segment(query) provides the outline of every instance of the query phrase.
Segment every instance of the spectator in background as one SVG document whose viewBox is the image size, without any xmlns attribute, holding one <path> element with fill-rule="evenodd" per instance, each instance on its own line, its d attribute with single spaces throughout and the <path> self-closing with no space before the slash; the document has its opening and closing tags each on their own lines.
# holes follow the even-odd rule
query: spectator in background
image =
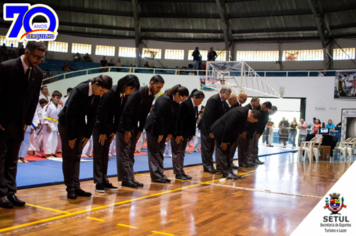
<svg viewBox="0 0 356 236">
<path fill-rule="evenodd" d="M 213 47 L 211 47 L 207 57 L 208 57 L 208 61 L 215 61 L 216 57 L 217 57 L 217 53 L 213 50 Z"/>
<path fill-rule="evenodd" d="M 109 63 L 106 65 L 111 66 L 115 66 L 115 62 L 114 64 L 113 59 L 110 59 Z"/>
<path fill-rule="evenodd" d="M 335 128 L 335 130 L 340 131 L 341 131 L 341 127 L 342 123 L 341 122 L 337 124 Z"/>
<path fill-rule="evenodd" d="M 193 69 L 195 70 L 199 70 L 199 66 L 201 57 L 201 55 L 199 51 L 199 49 L 197 46 L 196 48 L 192 54 L 193 58 Z"/>
<path fill-rule="evenodd" d="M 333 123 L 331 119 L 328 120 L 328 124 L 326 126 L 326 129 L 327 127 L 330 131 L 334 131 L 336 127 Z"/>
<path fill-rule="evenodd" d="M 8 50 L 8 59 L 14 59 L 16 56 L 15 47 L 14 49 L 13 44 L 11 44 L 11 46 Z"/>
<path fill-rule="evenodd" d="M 118 58 L 116 63 L 116 67 L 121 67 L 122 66 L 121 61 L 121 60 L 122 59 Z M 121 71 L 121 68 L 116 68 L 116 69 L 118 72 Z"/>
<path fill-rule="evenodd" d="M 296 140 L 297 129 L 298 123 L 297 125 L 296 117 L 294 117 L 292 122 L 290 124 L 289 138 L 288 138 L 290 143 L 291 142 L 293 146 L 292 148 L 294 149 L 296 146 L 296 142 L 295 138 Z"/>
<path fill-rule="evenodd" d="M 305 141 L 307 134 L 308 128 L 308 124 L 304 121 L 303 117 L 300 121 L 299 125 L 298 123 L 299 135 L 298 146 L 300 146 L 303 141 Z"/>
<path fill-rule="evenodd" d="M 85 53 L 87 54 L 83 57 L 85 63 L 86 62 L 92 62 L 92 60 L 88 53 Z"/>
<path fill-rule="evenodd" d="M 319 133 L 319 129 L 321 128 L 320 120 L 318 119 L 316 119 L 316 123 L 314 124 L 313 125 L 311 129 L 313 130 L 313 133 L 311 134 L 318 134 Z"/>
<path fill-rule="evenodd" d="M 283 144 L 283 148 L 286 148 L 288 137 L 288 132 L 289 122 L 284 118 L 286 117 L 283 117 L 279 124 L 279 142 L 282 142 Z"/>
<path fill-rule="evenodd" d="M 318 71 L 318 77 L 324 77 L 324 74 L 320 71 Z"/>
<path fill-rule="evenodd" d="M 270 117 L 269 120 L 267 124 L 266 125 L 265 136 L 266 146 L 269 147 L 274 147 L 272 146 L 273 140 L 273 131 L 274 123 L 271 119 Z"/>
<path fill-rule="evenodd" d="M 147 61 L 146 61 L 144 65 L 144 67 L 150 68 L 149 67 L 149 65 Z"/>
<path fill-rule="evenodd" d="M 105 56 L 104 56 L 102 60 L 100 62 L 100 67 L 106 67 L 107 65 L 108 63 Z M 104 69 L 100 69 L 101 72 L 105 72 L 108 70 L 106 68 Z"/>
<path fill-rule="evenodd" d="M 54 69 L 53 76 L 56 76 L 57 75 L 57 71 L 55 70 Z"/>
<path fill-rule="evenodd" d="M 194 71 L 190 71 L 189 75 L 196 75 Z"/>
<path fill-rule="evenodd" d="M 134 69 L 132 64 L 130 64 L 129 73 L 134 73 Z"/>
<path fill-rule="evenodd" d="M 70 71 L 70 66 L 68 62 L 68 60 L 66 60 L 62 68 L 63 71 L 68 72 Z"/>
<path fill-rule="evenodd" d="M 20 44 L 20 46 L 18 50 L 18 56 L 20 56 L 24 54 L 25 54 L 25 50 L 23 44 Z"/>
<path fill-rule="evenodd" d="M 45 74 L 44 77 L 44 78 L 48 78 L 51 77 L 51 74 L 49 70 L 47 69 Z"/>
<path fill-rule="evenodd" d="M 3 45 L 2 45 L 0 50 L 1 56 L 1 61 L 4 61 L 8 59 L 7 47 L 6 46 L 4 42 Z"/>
<path fill-rule="evenodd" d="M 80 55 L 78 51 L 73 57 L 73 61 L 81 61 L 82 60 Z"/>
</svg>

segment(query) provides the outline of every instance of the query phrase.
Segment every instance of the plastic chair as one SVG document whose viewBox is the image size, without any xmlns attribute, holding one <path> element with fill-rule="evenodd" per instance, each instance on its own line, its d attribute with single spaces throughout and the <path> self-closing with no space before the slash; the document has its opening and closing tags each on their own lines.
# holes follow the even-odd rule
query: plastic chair
<svg viewBox="0 0 356 236">
<path fill-rule="evenodd" d="M 303 157 L 303 152 L 304 150 L 305 152 L 304 158 L 301 159 L 304 161 L 305 161 L 305 159 L 309 154 L 309 158 L 310 162 L 311 162 L 313 155 L 313 147 L 316 140 L 316 137 L 313 138 L 313 139 L 309 141 L 305 141 L 301 143 L 298 153 L 298 158 Z"/>
<path fill-rule="evenodd" d="M 323 136 L 319 136 L 321 137 L 316 137 L 315 141 L 313 145 L 313 153 L 315 157 L 316 162 L 318 162 L 320 155 L 320 146 L 322 142 L 323 138 Z M 319 145 L 316 145 L 317 144 Z"/>
<path fill-rule="evenodd" d="M 340 154 L 342 154 L 345 159 L 346 159 L 347 147 L 348 147 L 350 142 L 351 142 L 351 138 L 346 139 L 344 142 L 338 142 L 335 147 L 334 150 L 333 156 L 335 160 L 336 156 L 337 158 L 337 153 L 339 150 Z"/>
<path fill-rule="evenodd" d="M 354 154 L 354 150 L 356 143 L 356 138 L 355 138 L 351 140 L 348 145 L 346 151 L 347 149 L 347 153 L 350 158 L 351 161 L 352 159 Z"/>
</svg>

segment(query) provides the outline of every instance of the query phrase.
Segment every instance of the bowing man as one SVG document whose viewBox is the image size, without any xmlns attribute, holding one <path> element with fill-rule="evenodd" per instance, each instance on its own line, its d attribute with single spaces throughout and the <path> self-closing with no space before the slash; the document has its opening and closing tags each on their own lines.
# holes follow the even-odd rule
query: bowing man
<svg viewBox="0 0 356 236">
<path fill-rule="evenodd" d="M 230 179 L 242 178 L 232 172 L 230 154 L 231 145 L 235 140 L 242 130 L 247 122 L 253 123 L 258 122 L 260 116 L 260 112 L 255 109 L 249 111 L 249 107 L 235 107 L 228 112 L 214 123 L 210 128 L 215 137 L 216 147 L 216 157 L 219 158 L 220 170 L 224 177 Z"/>
<path fill-rule="evenodd" d="M 147 119 L 147 123 L 145 128 L 147 136 L 148 157 L 151 179 L 154 182 L 163 183 L 167 183 L 171 181 L 163 174 L 164 169 L 163 165 L 164 155 L 165 143 L 169 141 L 174 133 L 175 123 L 177 116 L 179 108 L 179 104 L 183 101 L 189 96 L 189 92 L 187 88 L 180 85 L 176 85 L 170 89 L 166 90 L 164 94 L 159 97 L 155 103 L 151 112 Z"/>
<path fill-rule="evenodd" d="M 96 192 L 105 192 L 105 189 L 113 190 L 117 190 L 118 188 L 112 185 L 107 178 L 107 173 L 109 154 L 109 149 L 117 131 L 122 112 L 127 100 L 127 96 L 133 93 L 134 91 L 139 89 L 140 83 L 138 79 L 135 75 L 127 75 L 118 81 L 117 85 L 112 86 L 111 90 L 103 95 L 100 99 L 98 110 L 97 121 L 93 131 L 93 141 L 94 177 L 94 183 L 96 183 Z"/>
<path fill-rule="evenodd" d="M 140 87 L 139 91 L 136 91 L 129 97 L 124 109 L 120 122 L 116 140 L 118 179 L 118 181 L 122 181 L 122 186 L 137 188 L 138 186 L 142 187 L 143 184 L 135 180 L 133 166 L 135 161 L 134 156 L 137 140 L 140 138 L 146 122 L 147 116 L 151 108 L 155 95 L 158 94 L 164 85 L 164 79 L 159 75 L 154 75 L 147 86 Z"/>
<path fill-rule="evenodd" d="M 63 168 L 64 182 L 67 187 L 67 197 L 70 199 L 75 199 L 79 196 L 91 197 L 91 193 L 83 191 L 80 187 L 79 177 L 80 167 L 80 162 L 82 150 L 90 138 L 95 124 L 100 97 L 111 89 L 112 85 L 112 78 L 106 75 L 101 75 L 85 82 L 81 83 L 74 88 L 64 107 L 58 115 L 59 119 L 58 129 L 60 134 L 62 146 Z M 87 122 L 85 122 L 85 118 L 87 115 Z"/>
<path fill-rule="evenodd" d="M 185 174 L 183 167 L 184 166 L 185 148 L 190 140 L 193 140 L 195 135 L 196 129 L 196 122 L 198 118 L 198 111 L 197 107 L 201 104 L 205 97 L 204 92 L 194 89 L 187 100 L 186 100 L 179 105 L 179 109 L 178 114 L 176 121 L 175 133 L 171 140 L 173 157 L 172 160 L 174 173 L 177 179 L 185 180 L 193 178 Z"/>
</svg>

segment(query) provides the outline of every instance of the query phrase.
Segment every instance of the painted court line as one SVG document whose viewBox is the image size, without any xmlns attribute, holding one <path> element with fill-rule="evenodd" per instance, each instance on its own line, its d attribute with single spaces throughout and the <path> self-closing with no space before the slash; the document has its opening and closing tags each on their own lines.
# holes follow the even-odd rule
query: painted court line
<svg viewBox="0 0 356 236">
<path fill-rule="evenodd" d="M 163 235 L 174 236 L 174 234 L 170 234 L 157 231 L 150 231 L 153 233 L 159 234 Z"/>
<path fill-rule="evenodd" d="M 92 217 L 87 217 L 85 218 L 97 221 L 104 222 L 105 220 L 100 219 Z"/>
<path fill-rule="evenodd" d="M 116 225 L 130 228 L 137 229 L 138 227 L 128 225 L 122 224 L 118 224 Z"/>
<path fill-rule="evenodd" d="M 72 214 L 69 212 L 63 211 L 51 208 L 39 206 L 37 205 L 26 203 L 27 206 L 29 206 L 42 209 L 47 210 L 48 210 L 61 213 L 66 214 Z"/>
</svg>

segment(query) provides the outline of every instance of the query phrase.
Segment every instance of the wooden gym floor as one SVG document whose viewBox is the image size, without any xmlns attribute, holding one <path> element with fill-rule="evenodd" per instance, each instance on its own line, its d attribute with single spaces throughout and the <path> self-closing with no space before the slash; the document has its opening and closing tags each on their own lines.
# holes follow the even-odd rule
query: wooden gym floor
<svg viewBox="0 0 356 236">
<path fill-rule="evenodd" d="M 317 163 L 297 162 L 297 153 L 268 156 L 260 160 L 266 161 L 265 165 L 249 168 L 239 168 L 239 174 L 243 178 L 238 180 L 228 180 L 222 179 L 220 174 L 203 173 L 202 166 L 185 168 L 187 174 L 193 177 L 192 181 L 182 181 L 174 180 L 173 170 L 169 170 L 164 173 L 172 180 L 171 184 L 151 183 L 149 173 L 137 174 L 136 179 L 144 184 L 143 188 L 136 189 L 121 187 L 116 178 L 109 179 L 116 186 L 120 186 L 118 191 L 108 191 L 104 193 L 95 193 L 95 187 L 92 181 L 82 182 L 82 188 L 93 193 L 93 198 L 79 197 L 75 200 L 67 200 L 64 185 L 59 185 L 22 190 L 18 191 L 17 196 L 28 204 L 24 207 L 18 207 L 8 210 L 0 209 L 0 235 L 88 235 L 140 235 L 144 236 L 177 235 L 290 235 L 306 216 L 345 172 L 351 166 L 352 162 L 321 162 Z"/>
</svg>

